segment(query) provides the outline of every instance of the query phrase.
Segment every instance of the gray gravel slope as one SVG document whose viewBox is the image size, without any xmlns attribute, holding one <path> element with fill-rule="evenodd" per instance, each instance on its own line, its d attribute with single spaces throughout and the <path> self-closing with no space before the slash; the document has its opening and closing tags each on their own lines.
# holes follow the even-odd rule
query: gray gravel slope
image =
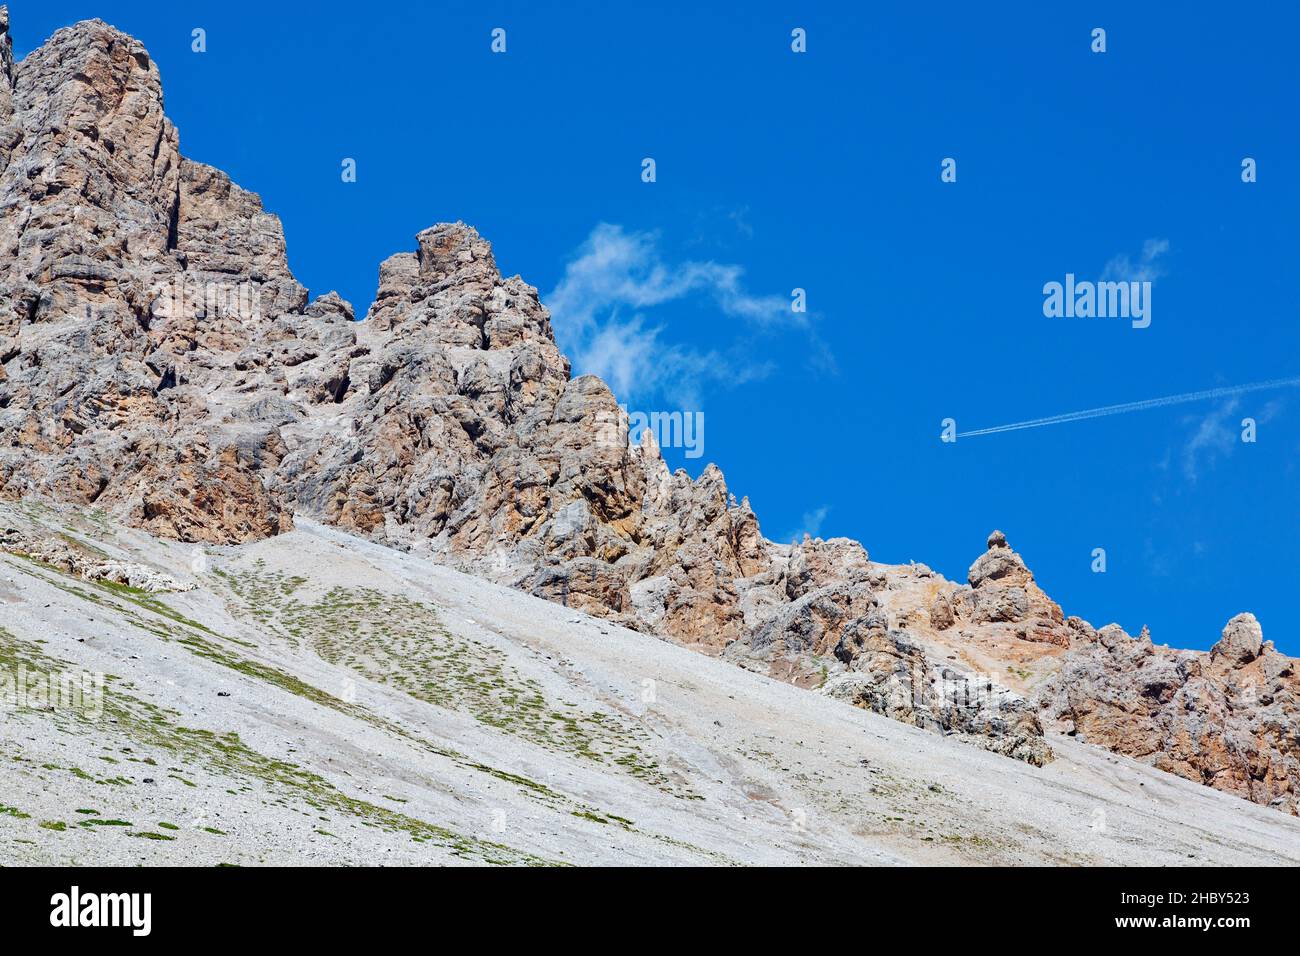
<svg viewBox="0 0 1300 956">
<path fill-rule="evenodd" d="M 235 548 L 193 548 L 114 525 L 100 514 L 26 503 L 0 506 L 0 525 L 45 530 L 116 559 L 142 562 L 197 587 L 156 596 L 78 579 L 18 556 L 0 553 L 0 670 L 109 674 L 99 714 L 67 707 L 0 709 L 0 862 L 7 864 L 630 864 L 1115 864 L 1182 865 L 1300 863 L 1300 822 L 1063 737 L 1052 741 L 1060 759 L 1039 770 L 884 718 L 305 520 L 290 534 Z"/>
</svg>

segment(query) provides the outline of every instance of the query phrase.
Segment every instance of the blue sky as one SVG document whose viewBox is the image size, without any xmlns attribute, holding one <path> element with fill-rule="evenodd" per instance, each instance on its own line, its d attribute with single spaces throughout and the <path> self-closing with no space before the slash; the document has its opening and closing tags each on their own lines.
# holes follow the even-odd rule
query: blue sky
<svg viewBox="0 0 1300 956">
<path fill-rule="evenodd" d="M 631 409 L 704 411 L 707 424 L 704 458 L 667 457 L 694 472 L 716 460 L 737 496 L 748 494 L 770 538 L 807 530 L 859 538 L 879 561 L 920 560 L 960 580 L 991 529 L 1000 527 L 1066 612 L 1135 632 L 1146 623 L 1158 643 L 1207 648 L 1233 613 L 1252 609 L 1281 650 L 1299 655 L 1300 527 L 1295 468 L 1300 445 L 1300 391 L 1284 389 L 941 444 L 942 418 L 969 430 L 1098 406 L 1300 374 L 1297 275 L 1300 157 L 1293 44 L 1300 16 L 1281 2 L 1232 11 L 1207 4 L 1005 4 L 1001 5 L 746 3 L 744 16 L 690 4 L 518 3 L 156 3 L 12 1 L 10 21 L 20 56 L 64 24 L 96 15 L 141 38 L 159 64 L 184 154 L 224 169 L 284 219 L 293 270 L 317 295 L 336 288 L 363 312 L 373 296 L 379 262 L 434 222 L 463 218 L 493 242 L 501 269 L 539 286 L 578 370 L 605 371 Z M 1042 310 L 1044 282 L 1146 271 L 1154 280 L 1150 328 L 1117 320 L 1047 319 Z M 789 312 L 792 288 L 807 289 L 808 314 Z M 1238 441 L 1244 416 L 1259 420 L 1255 444 Z M 507 53 L 489 52 L 492 28 L 507 29 Z M 1241 183 L 1242 158 L 1258 160 L 1258 183 Z M 792 28 L 807 29 L 807 54 L 790 52 Z M 1107 29 L 1107 53 L 1089 51 L 1092 28 Z M 942 158 L 957 159 L 957 183 L 940 182 Z M 357 159 L 357 183 L 341 182 L 342 158 Z M 207 30 L 207 53 L 190 52 L 193 28 Z M 641 182 L 642 158 L 656 159 L 657 182 Z M 1107 550 L 1107 573 L 1090 571 L 1096 547 Z"/>
</svg>

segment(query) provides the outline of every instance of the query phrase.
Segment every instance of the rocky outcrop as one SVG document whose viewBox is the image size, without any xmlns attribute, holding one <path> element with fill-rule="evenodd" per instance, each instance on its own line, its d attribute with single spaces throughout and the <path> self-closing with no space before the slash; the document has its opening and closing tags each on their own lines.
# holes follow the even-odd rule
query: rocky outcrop
<svg viewBox="0 0 1300 956">
<path fill-rule="evenodd" d="M 948 600 L 948 608 L 940 610 L 940 617 L 951 617 L 953 624 L 967 622 L 977 625 L 990 625 L 1010 632 L 1022 639 L 1069 646 L 1069 637 L 1063 626 L 1064 617 L 1060 607 L 1038 587 L 1020 555 L 1011 550 L 1002 531 L 994 531 L 987 540 L 987 551 L 972 564 L 968 574 L 969 589 L 963 589 Z"/>
<path fill-rule="evenodd" d="M 1300 684 L 1295 659 L 1277 653 L 1264 639 L 1254 616 L 1242 613 L 1231 620 L 1210 652 L 1180 651 L 1154 646 L 1145 630 L 1135 639 L 1114 624 L 1097 630 L 1073 617 L 1070 622 L 1072 649 L 1036 696 L 1044 717 L 1062 731 L 1184 777 L 1296 814 L 1300 797 Z"/>
<path fill-rule="evenodd" d="M 0 12 L 0 497 L 43 496 L 102 507 L 155 534 L 184 541 L 234 544 L 284 532 L 299 514 L 438 559 L 541 596 L 930 729 L 1040 765 L 1052 756 L 1039 718 L 1257 801 L 1294 800 L 1295 715 L 1283 661 L 1243 622 L 1172 693 L 1191 687 L 1178 701 L 1133 686 L 1135 672 L 1174 688 L 1178 666 L 1064 616 L 998 531 L 962 585 L 921 566 L 874 563 L 860 544 L 843 538 L 782 545 L 764 539 L 748 500 L 733 497 L 720 470 L 711 464 L 696 478 L 668 468 L 650 434 L 631 446 L 627 419 L 607 386 L 594 376 L 572 377 L 535 288 L 498 270 L 490 244 L 465 223 L 437 224 L 380 266 L 376 298 L 362 322 L 336 293 L 312 298 L 289 271 L 280 221 L 221 172 L 186 159 L 164 110 L 159 70 L 140 43 L 97 20 L 62 30 L 19 64 L 9 54 L 7 14 Z M 1257 705 L 1233 690 L 1248 672 L 1262 682 Z M 1204 705 L 1195 721 L 1172 713 L 1190 698 Z M 1094 696 L 1068 686 L 1067 673 L 1087 679 Z M 1201 758 L 1223 733 L 1215 760 Z"/>
<path fill-rule="evenodd" d="M 856 622 L 848 628 L 855 650 L 852 670 L 829 681 L 821 690 L 825 694 L 921 728 L 957 736 L 983 748 L 1039 766 L 1049 763 L 1054 756 L 1030 702 L 988 676 L 950 667 L 928 655 L 921 644 L 904 631 L 888 630 L 875 621 Z"/>
<path fill-rule="evenodd" d="M 60 538 L 47 534 L 37 534 L 28 529 L 0 526 L 0 551 L 26 558 L 53 567 L 86 580 L 124 585 L 139 591 L 150 592 L 178 592 L 195 589 L 193 583 L 179 581 L 163 572 L 139 563 L 111 559 L 101 553 L 95 552 L 71 537 Z"/>
<path fill-rule="evenodd" d="M 262 212 L 256 197 L 233 186 L 223 174 L 180 158 L 177 131 L 164 116 L 159 69 L 139 43 L 96 20 L 63 30 L 11 70 L 11 113 L 0 135 L 0 327 L 5 376 L 0 388 L 0 494 L 10 498 L 34 494 L 117 509 L 151 531 L 188 540 L 246 541 L 292 526 L 284 502 L 263 480 L 267 463 L 278 459 L 278 438 L 272 431 L 229 419 L 238 388 L 230 374 L 235 352 L 262 332 L 257 301 L 270 313 L 305 305 L 305 293 L 288 272 L 278 219 Z"/>
</svg>

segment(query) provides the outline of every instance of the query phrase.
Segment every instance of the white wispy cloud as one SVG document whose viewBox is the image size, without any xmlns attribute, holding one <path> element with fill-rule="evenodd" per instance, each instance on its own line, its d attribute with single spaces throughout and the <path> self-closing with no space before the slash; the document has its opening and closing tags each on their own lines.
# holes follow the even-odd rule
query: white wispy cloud
<svg viewBox="0 0 1300 956">
<path fill-rule="evenodd" d="M 1247 417 L 1253 418 L 1257 427 L 1267 424 L 1277 416 L 1285 405 L 1285 399 L 1273 399 L 1257 408 L 1245 409 L 1240 398 L 1232 398 L 1201 418 L 1188 420 L 1194 427 L 1182 450 L 1183 472 L 1188 481 L 1194 483 L 1200 476 L 1204 467 L 1214 465 L 1218 460 L 1230 456 L 1242 441 L 1242 421 Z"/>
<path fill-rule="evenodd" d="M 722 315 L 759 328 L 806 327 L 807 315 L 791 311 L 789 298 L 774 294 L 756 294 L 745 288 L 743 267 L 706 260 L 665 261 L 657 233 L 628 231 L 616 224 L 599 223 L 567 264 L 561 280 L 545 299 L 558 339 L 573 358 L 576 372 L 599 374 L 621 398 L 656 394 L 691 403 L 708 382 L 738 383 L 768 374 L 772 365 L 746 357 L 740 340 L 732 351 L 702 351 L 666 340 L 665 326 L 648 321 L 644 312 L 662 305 L 704 296 Z"/>
<path fill-rule="evenodd" d="M 625 320 L 613 314 L 597 326 L 572 351 L 577 372 L 599 375 L 620 399 L 626 400 L 658 395 L 689 409 L 699 409 L 702 389 L 709 382 L 723 382 L 734 385 L 764 377 L 772 370 L 772 363 L 756 361 L 738 362 L 715 351 L 700 351 L 663 341 L 661 326 L 646 326 L 641 315 Z"/>
<path fill-rule="evenodd" d="M 1240 399 L 1233 398 L 1212 410 L 1198 420 L 1193 420 L 1195 424 L 1190 437 L 1183 447 L 1182 458 L 1184 475 L 1189 482 L 1195 482 L 1199 477 L 1203 467 L 1231 454 L 1239 438 L 1239 431 L 1234 427 L 1236 413 L 1240 406 Z"/>
<path fill-rule="evenodd" d="M 728 217 L 735 225 L 737 232 L 746 238 L 754 238 L 754 229 L 748 220 L 749 206 L 746 205 L 729 211 Z"/>
<path fill-rule="evenodd" d="M 814 538 L 819 535 L 830 509 L 830 506 L 821 506 L 803 514 L 798 527 L 780 540 L 788 542 L 801 542 L 805 534 Z"/>
<path fill-rule="evenodd" d="M 1159 260 L 1170 249 L 1170 242 L 1166 239 L 1152 238 L 1145 241 L 1141 252 L 1135 260 L 1127 254 L 1118 255 L 1109 260 L 1104 268 L 1102 277 L 1104 281 L 1154 281 L 1167 273 Z"/>
</svg>

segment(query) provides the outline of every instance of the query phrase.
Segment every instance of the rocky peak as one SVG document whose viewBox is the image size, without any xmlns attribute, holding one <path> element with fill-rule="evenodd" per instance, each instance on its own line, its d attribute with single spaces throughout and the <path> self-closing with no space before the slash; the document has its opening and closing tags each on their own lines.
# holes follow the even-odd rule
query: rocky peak
<svg viewBox="0 0 1300 956">
<path fill-rule="evenodd" d="M 57 320 L 117 303 L 138 314 L 146 306 L 147 287 L 156 272 L 166 270 L 174 240 L 180 177 L 175 131 L 163 114 L 161 82 L 157 68 L 140 43 L 99 21 L 87 21 L 57 32 L 47 43 L 13 68 L 12 115 L 3 132 L 3 171 L 0 175 L 0 209 L 6 212 L 0 234 L 0 287 L 16 299 L 19 316 L 37 321 Z M 128 258 L 140 266 L 132 271 L 123 268 Z"/>
<path fill-rule="evenodd" d="M 490 244 L 480 236 L 476 230 L 460 221 L 450 224 L 438 224 L 419 233 L 416 238 L 419 248 L 417 258 L 420 277 L 433 285 L 454 277 L 462 284 L 474 277 L 482 277 L 491 282 L 500 278 Z"/>
<path fill-rule="evenodd" d="M 971 566 L 968 573 L 969 588 L 955 593 L 932 608 L 931 616 L 937 620 L 955 623 L 965 620 L 974 624 L 993 626 L 1020 639 L 1069 646 L 1071 632 L 1065 627 L 1063 611 L 1038 586 L 1021 556 L 1012 549 L 1003 533 L 995 530 L 987 538 L 987 549 Z"/>
<path fill-rule="evenodd" d="M 1235 667 L 1240 667 L 1253 661 L 1261 655 L 1264 643 L 1262 629 L 1254 615 L 1246 612 L 1231 618 L 1224 628 L 1220 640 L 1211 648 L 1210 657 L 1211 662 L 1221 659 Z"/>
<path fill-rule="evenodd" d="M 463 222 L 435 225 L 417 235 L 418 252 L 393 255 L 380 266 L 379 289 L 367 316 L 367 328 L 417 338 L 422 342 L 456 349 L 507 350 L 526 345 L 533 346 L 520 378 L 544 374 L 543 364 L 567 379 L 569 371 L 568 360 L 557 350 L 547 311 L 541 305 L 536 290 L 517 276 L 505 279 L 498 271 L 490 243 Z"/>
<path fill-rule="evenodd" d="M 989 585 L 1008 586 L 1025 585 L 1033 581 L 1032 574 L 1025 565 L 1021 556 L 1011 549 L 1004 534 L 1000 531 L 995 530 L 988 536 L 986 552 L 973 563 L 969 570 L 968 581 L 971 586 L 977 588 Z"/>
</svg>

